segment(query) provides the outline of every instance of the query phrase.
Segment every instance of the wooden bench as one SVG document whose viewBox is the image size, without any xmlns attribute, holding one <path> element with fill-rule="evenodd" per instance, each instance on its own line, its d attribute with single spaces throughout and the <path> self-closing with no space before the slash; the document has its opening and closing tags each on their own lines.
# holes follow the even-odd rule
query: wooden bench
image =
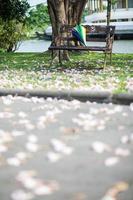
<svg viewBox="0 0 133 200">
<path fill-rule="evenodd" d="M 55 37 L 56 45 L 52 44 L 51 45 L 48 49 L 52 51 L 52 58 L 53 56 L 53 51 L 58 50 L 59 50 L 59 62 L 61 62 L 61 59 L 60 52 L 63 50 L 73 51 L 71 50 L 80 51 L 86 51 L 90 52 L 91 51 L 99 52 L 103 52 L 105 53 L 104 64 L 105 67 L 106 63 L 106 58 L 108 53 L 110 56 L 110 64 L 112 61 L 112 50 L 114 38 L 115 28 L 115 26 L 111 26 L 101 25 L 103 26 L 95 25 L 84 25 L 84 26 L 86 29 L 86 41 L 88 41 L 87 46 L 80 45 L 79 42 L 78 43 L 76 39 L 72 34 L 72 32 L 73 26 L 67 25 L 63 25 L 60 30 L 61 36 L 58 36 L 56 39 Z M 97 42 L 102 42 L 103 44 L 101 45 L 94 43 Z M 93 42 L 92 46 L 91 43 L 91 42 Z"/>
</svg>

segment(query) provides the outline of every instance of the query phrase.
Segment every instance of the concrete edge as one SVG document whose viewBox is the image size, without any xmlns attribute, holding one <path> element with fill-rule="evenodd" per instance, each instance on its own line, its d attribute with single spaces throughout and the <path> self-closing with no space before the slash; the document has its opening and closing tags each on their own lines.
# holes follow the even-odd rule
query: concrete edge
<svg viewBox="0 0 133 200">
<path fill-rule="evenodd" d="M 133 94 L 121 93 L 123 94 L 113 94 L 109 92 L 93 91 L 77 91 L 73 90 L 69 91 L 67 90 L 61 91 L 57 91 L 39 90 L 41 91 L 37 90 L 9 90 L 1 89 L 0 92 L 0 96 L 7 96 L 9 95 L 16 96 L 29 97 L 27 98 L 34 97 L 45 98 L 45 99 L 49 97 L 54 98 L 60 99 L 64 99 L 70 101 L 76 99 L 82 102 L 91 101 L 89 102 L 105 103 L 109 103 L 125 105 L 131 105 L 129 104 L 133 103 Z"/>
</svg>

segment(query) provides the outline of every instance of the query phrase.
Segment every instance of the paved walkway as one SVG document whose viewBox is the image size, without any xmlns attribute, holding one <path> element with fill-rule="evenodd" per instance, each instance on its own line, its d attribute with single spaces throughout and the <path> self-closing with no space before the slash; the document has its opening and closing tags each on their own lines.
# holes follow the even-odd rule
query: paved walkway
<svg viewBox="0 0 133 200">
<path fill-rule="evenodd" d="M 30 99 L 19 97 L 14 97 L 9 96 L 0 98 L 0 200 L 6 200 L 10 199 L 17 200 L 30 200 L 28 199 L 43 200 L 45 199 L 50 200 L 133 200 L 133 121 L 133 103 L 129 106 L 123 106 L 108 104 L 99 104 L 87 102 L 83 103 L 76 100 L 69 102 L 64 100 L 40 99 L 34 97 Z"/>
</svg>

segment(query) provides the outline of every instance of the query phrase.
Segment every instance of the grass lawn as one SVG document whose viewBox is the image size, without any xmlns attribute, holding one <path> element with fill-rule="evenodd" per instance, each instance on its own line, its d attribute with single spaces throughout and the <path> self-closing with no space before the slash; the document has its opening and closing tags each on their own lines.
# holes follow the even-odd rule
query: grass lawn
<svg viewBox="0 0 133 200">
<path fill-rule="evenodd" d="M 62 66 L 58 65 L 50 65 L 51 58 L 49 53 L 0 53 L 0 88 L 13 89 L 53 89 L 68 90 L 72 89 L 89 90 L 101 90 L 112 91 L 113 93 L 128 92 L 133 92 L 133 54 L 113 54 L 113 60 L 111 65 L 107 63 L 105 70 L 101 69 L 103 66 L 103 62 L 104 54 L 100 53 L 72 53 L 70 56 L 73 61 L 63 64 Z"/>
</svg>

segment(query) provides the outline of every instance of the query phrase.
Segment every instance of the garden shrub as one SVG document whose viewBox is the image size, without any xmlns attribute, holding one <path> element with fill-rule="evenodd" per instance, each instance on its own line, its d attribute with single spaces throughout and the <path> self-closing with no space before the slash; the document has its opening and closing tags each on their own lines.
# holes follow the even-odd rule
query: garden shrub
<svg viewBox="0 0 133 200">
<path fill-rule="evenodd" d="M 24 31 L 24 27 L 26 16 L 26 14 L 29 8 L 29 4 L 28 4 L 27 0 L 0 0 L 0 49 L 2 49 L 8 52 L 10 51 L 14 51 L 16 49 L 18 42 L 22 39 Z"/>
<path fill-rule="evenodd" d="M 15 21 L 17 20 L 12 20 L 6 21 L 6 22 L 1 19 L 0 22 L 0 48 L 8 52 L 13 51 L 15 51 L 17 47 L 19 42 L 23 39 L 24 35 L 24 27 L 23 23 L 19 22 Z"/>
</svg>

